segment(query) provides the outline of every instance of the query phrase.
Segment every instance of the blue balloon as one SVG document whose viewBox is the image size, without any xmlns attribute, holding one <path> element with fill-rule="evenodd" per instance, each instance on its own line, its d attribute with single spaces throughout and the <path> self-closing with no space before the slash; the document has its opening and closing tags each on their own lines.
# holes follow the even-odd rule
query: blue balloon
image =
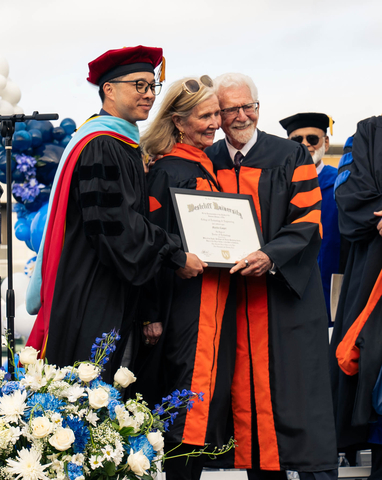
<svg viewBox="0 0 382 480">
<path fill-rule="evenodd" d="M 30 241 L 31 240 L 25 240 L 25 243 L 30 250 L 34 251 L 34 250 Z"/>
<path fill-rule="evenodd" d="M 65 138 L 66 134 L 65 130 L 61 127 L 57 127 L 53 129 L 52 134 L 53 139 L 58 141 L 59 142 L 61 141 Z"/>
<path fill-rule="evenodd" d="M 64 139 L 60 142 L 60 146 L 62 146 L 63 148 L 67 148 L 66 147 L 70 141 L 72 137 L 70 135 L 66 135 Z"/>
<path fill-rule="evenodd" d="M 24 204 L 27 210 L 30 211 L 35 211 L 39 210 L 42 206 L 44 204 L 49 201 L 49 199 L 51 188 L 52 187 L 48 186 L 41 189 L 39 194 L 36 198 L 32 203 L 26 203 Z"/>
<path fill-rule="evenodd" d="M 52 141 L 52 136 L 53 124 L 49 121 L 43 121 L 31 120 L 27 122 L 27 131 L 28 131 L 32 129 L 37 129 L 41 131 L 43 140 L 44 143 L 48 143 Z"/>
<path fill-rule="evenodd" d="M 25 241 L 30 239 L 30 226 L 26 219 L 22 218 L 24 219 L 19 219 L 15 224 L 14 231 L 15 229 L 15 235 L 17 239 L 21 241 Z"/>
<path fill-rule="evenodd" d="M 42 135 L 41 131 L 35 128 L 29 130 L 29 134 L 31 135 L 32 141 L 32 147 L 35 148 L 41 145 L 43 140 L 42 139 Z"/>
<path fill-rule="evenodd" d="M 22 152 L 30 148 L 32 144 L 32 138 L 30 134 L 25 130 L 21 130 L 19 131 L 14 133 L 13 137 L 12 146 L 13 148 Z"/>
<path fill-rule="evenodd" d="M 45 144 L 43 149 L 40 149 L 40 157 L 38 162 L 39 166 L 36 170 L 36 177 L 39 182 L 45 185 L 50 185 L 53 181 L 56 170 L 61 157 L 64 150 L 61 146 L 52 144 Z"/>
<path fill-rule="evenodd" d="M 33 250 L 37 252 L 39 248 L 43 234 L 44 229 L 47 216 L 48 207 L 48 203 L 45 203 L 39 210 L 35 216 L 31 223 L 30 230 L 30 242 Z"/>
<path fill-rule="evenodd" d="M 76 123 L 70 118 L 66 118 L 61 121 L 60 125 L 65 131 L 67 135 L 69 135 L 73 134 L 76 129 Z"/>
<path fill-rule="evenodd" d="M 24 130 L 26 130 L 26 123 L 24 122 L 16 122 L 15 125 L 15 131 Z"/>
<path fill-rule="evenodd" d="M 37 211 L 33 211 L 35 212 L 32 212 L 29 214 L 28 215 L 26 218 L 29 224 L 31 224 L 31 223 L 36 215 L 37 213 Z"/>
<path fill-rule="evenodd" d="M 6 184 L 6 173 L 1 170 L 0 171 L 0 182 Z"/>
</svg>

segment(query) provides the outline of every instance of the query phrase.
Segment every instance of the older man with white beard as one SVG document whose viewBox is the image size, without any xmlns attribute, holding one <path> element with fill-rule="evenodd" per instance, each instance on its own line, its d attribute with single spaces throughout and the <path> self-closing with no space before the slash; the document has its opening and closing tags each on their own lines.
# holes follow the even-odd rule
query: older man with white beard
<svg viewBox="0 0 382 480">
<path fill-rule="evenodd" d="M 234 467 L 247 469 L 249 480 L 274 480 L 287 479 L 286 470 L 298 471 L 302 480 L 332 480 L 337 478 L 337 457 L 332 403 L 329 379 L 327 318 L 317 258 L 321 242 L 321 226 L 320 219 L 321 195 L 315 166 L 307 149 L 298 143 L 267 134 L 257 129 L 259 106 L 257 88 L 249 77 L 239 74 L 225 74 L 214 80 L 221 109 L 222 125 L 226 137 L 205 150 L 213 162 L 219 183 L 224 192 L 250 194 L 253 198 L 264 241 L 262 248 L 239 260 L 230 273 L 238 273 L 237 342 L 235 370 L 232 388 L 233 433 L 238 445 L 232 454 Z"/>
<path fill-rule="evenodd" d="M 340 255 L 341 241 L 338 223 L 338 211 L 334 196 L 334 184 L 337 177 L 337 169 L 329 165 L 325 165 L 322 159 L 329 148 L 329 138 L 327 134 L 327 128 L 332 133 L 333 120 L 327 114 L 307 112 L 308 113 L 301 113 L 282 119 L 280 123 L 286 131 L 289 139 L 301 143 L 307 147 L 315 165 L 322 196 L 322 217 L 323 235 L 321 248 L 318 258 L 325 298 L 329 322 L 329 326 L 333 326 L 330 309 L 330 296 L 331 278 L 333 273 L 339 273 L 340 265 Z"/>
</svg>

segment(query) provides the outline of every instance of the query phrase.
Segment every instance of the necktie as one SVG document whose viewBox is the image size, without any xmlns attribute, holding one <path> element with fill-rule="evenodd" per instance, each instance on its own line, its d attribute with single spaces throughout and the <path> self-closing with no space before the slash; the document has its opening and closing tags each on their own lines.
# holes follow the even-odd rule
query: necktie
<svg viewBox="0 0 382 480">
<path fill-rule="evenodd" d="M 244 157 L 244 155 L 239 151 L 237 151 L 234 157 L 234 161 L 235 169 L 239 169 L 241 165 L 241 162 Z"/>
</svg>

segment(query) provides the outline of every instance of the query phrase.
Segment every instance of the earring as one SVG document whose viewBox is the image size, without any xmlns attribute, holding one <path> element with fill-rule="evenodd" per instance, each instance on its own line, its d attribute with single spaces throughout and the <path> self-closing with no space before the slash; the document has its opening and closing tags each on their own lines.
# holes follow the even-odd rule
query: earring
<svg viewBox="0 0 382 480">
<path fill-rule="evenodd" d="M 185 132 L 179 131 L 179 135 L 180 143 L 183 143 L 184 133 Z"/>
</svg>

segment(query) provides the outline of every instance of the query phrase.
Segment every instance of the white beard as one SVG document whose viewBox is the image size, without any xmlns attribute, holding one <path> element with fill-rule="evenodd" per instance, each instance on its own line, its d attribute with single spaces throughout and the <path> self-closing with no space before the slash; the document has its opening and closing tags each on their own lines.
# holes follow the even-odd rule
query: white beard
<svg viewBox="0 0 382 480">
<path fill-rule="evenodd" d="M 255 131 L 254 122 L 251 120 L 247 120 L 244 124 L 240 122 L 236 122 L 231 125 L 229 129 L 229 134 L 235 141 L 239 143 L 244 144 L 248 143 L 252 137 Z M 242 131 L 237 129 L 233 128 L 233 126 L 238 126 L 238 125 L 242 126 L 247 125 L 252 127 L 248 128 Z"/>
<path fill-rule="evenodd" d="M 313 161 L 316 166 L 322 159 L 325 154 L 325 141 L 324 141 L 321 147 L 317 150 L 316 149 L 314 153 L 312 156 Z"/>
</svg>

